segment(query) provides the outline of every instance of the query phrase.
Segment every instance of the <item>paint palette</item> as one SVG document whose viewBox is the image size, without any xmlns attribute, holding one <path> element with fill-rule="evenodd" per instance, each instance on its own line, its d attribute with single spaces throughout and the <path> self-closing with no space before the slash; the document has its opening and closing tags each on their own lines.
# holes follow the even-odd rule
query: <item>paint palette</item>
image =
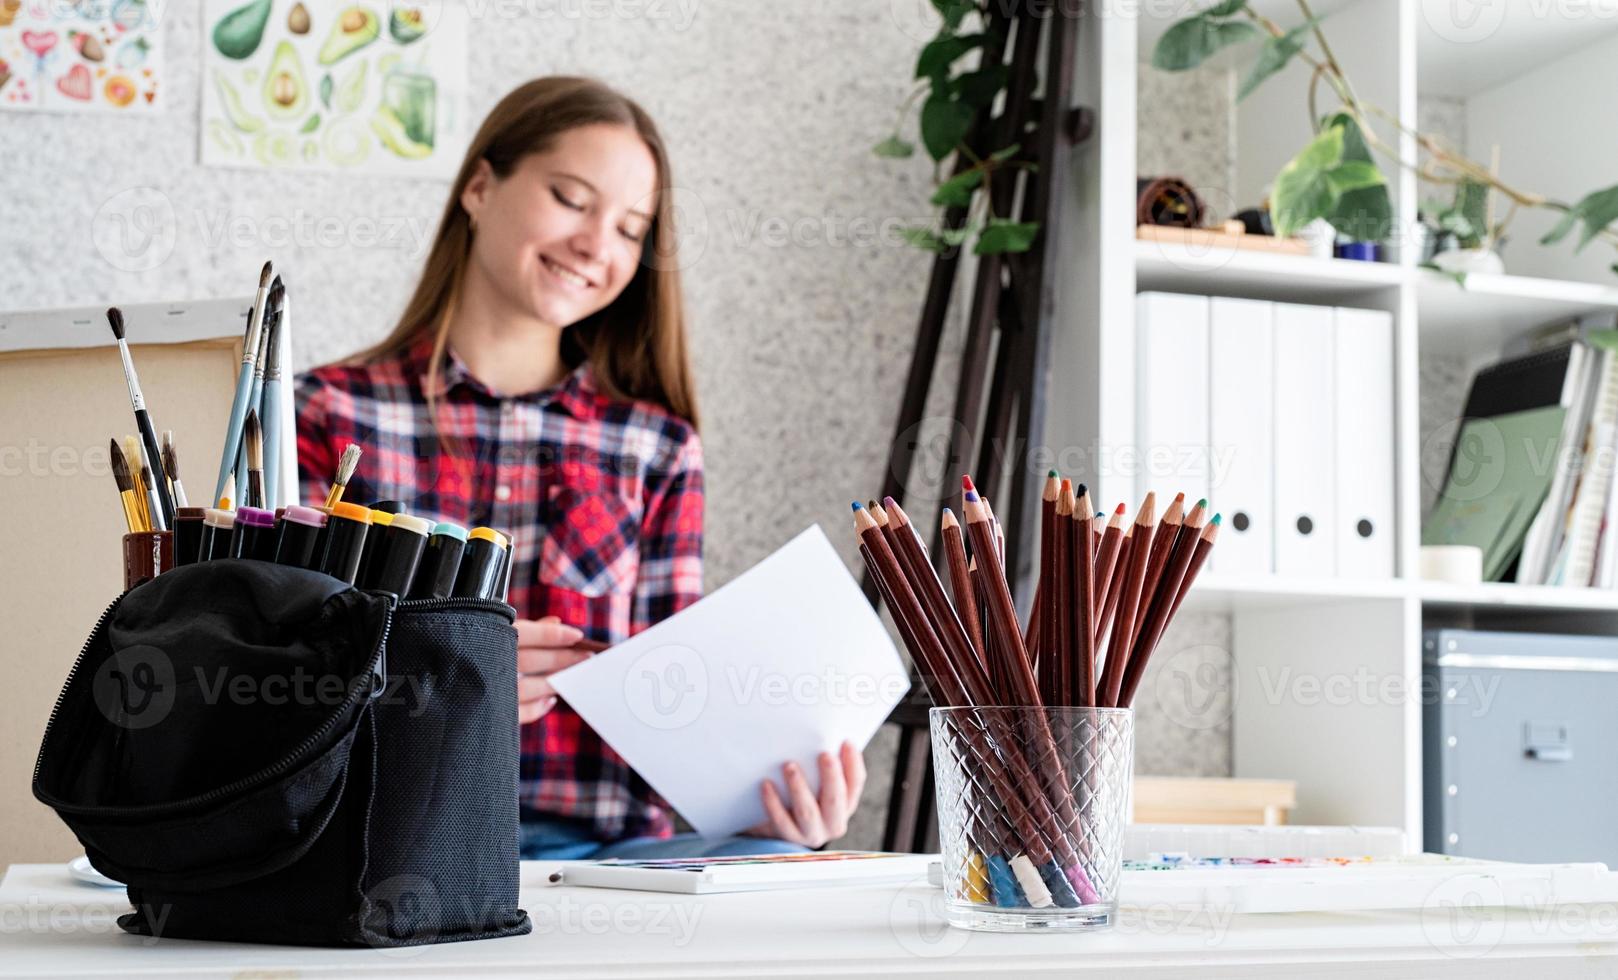
<svg viewBox="0 0 1618 980">
<path fill-rule="evenodd" d="M 929 863 L 937 856 L 859 851 L 823 851 L 802 853 L 689 859 L 609 860 L 569 865 L 551 878 L 568 885 L 691 894 L 706 894 L 856 885 L 925 883 Z"/>
</svg>

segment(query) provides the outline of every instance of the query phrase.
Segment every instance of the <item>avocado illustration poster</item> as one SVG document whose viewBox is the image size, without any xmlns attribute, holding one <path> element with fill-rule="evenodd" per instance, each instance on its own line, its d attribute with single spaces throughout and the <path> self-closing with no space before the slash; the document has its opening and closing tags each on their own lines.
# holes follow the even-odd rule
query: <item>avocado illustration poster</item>
<svg viewBox="0 0 1618 980">
<path fill-rule="evenodd" d="M 44 2 L 37 0 L 0 0 L 0 111 L 150 113 L 162 108 L 162 46 L 158 18 L 145 0 L 91 0 Z"/>
<path fill-rule="evenodd" d="M 469 138 L 466 119 L 467 7 L 454 0 L 435 0 L 417 5 L 399 0 L 365 0 L 356 4 L 328 0 L 206 0 L 201 85 L 200 157 L 203 165 L 431 177 L 452 177 Z"/>
</svg>

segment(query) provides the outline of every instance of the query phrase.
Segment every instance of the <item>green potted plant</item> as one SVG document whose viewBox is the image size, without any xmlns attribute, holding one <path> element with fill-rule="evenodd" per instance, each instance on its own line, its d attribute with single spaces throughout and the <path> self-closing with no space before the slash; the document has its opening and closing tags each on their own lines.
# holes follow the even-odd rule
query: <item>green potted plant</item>
<svg viewBox="0 0 1618 980">
<path fill-rule="evenodd" d="M 1500 275 L 1505 270 L 1497 250 L 1500 228 L 1492 222 L 1492 192 L 1488 186 L 1475 181 L 1463 180 L 1456 184 L 1453 201 L 1447 206 L 1431 200 L 1423 208 L 1424 216 L 1431 222 L 1438 236 L 1437 249 L 1430 263 L 1439 270 L 1453 274 L 1487 273 Z"/>
</svg>

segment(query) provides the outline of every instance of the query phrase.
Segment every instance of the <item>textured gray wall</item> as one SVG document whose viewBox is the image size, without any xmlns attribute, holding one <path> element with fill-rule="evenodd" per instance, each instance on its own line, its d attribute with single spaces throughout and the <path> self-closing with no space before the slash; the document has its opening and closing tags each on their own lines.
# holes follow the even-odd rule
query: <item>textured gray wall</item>
<svg viewBox="0 0 1618 980">
<path fill-rule="evenodd" d="M 556 73 L 592 73 L 640 99 L 660 122 L 673 152 L 686 233 L 684 256 L 696 364 L 705 411 L 709 489 L 708 585 L 720 585 L 813 521 L 821 522 L 851 561 L 846 501 L 875 493 L 927 273 L 927 259 L 882 232 L 895 224 L 926 218 L 927 166 L 877 160 L 868 149 L 889 130 L 928 26 L 907 5 L 846 0 L 769 4 L 748 0 L 611 0 L 603 3 L 472 3 L 471 112 L 479 118 L 507 89 L 532 76 Z M 197 166 L 197 67 L 202 30 L 194 5 L 174 3 L 166 7 L 168 113 L 155 119 L 7 114 L 0 126 L 0 160 L 7 161 L 7 202 L 0 223 L 0 305 L 13 309 L 231 295 L 249 291 L 266 256 L 285 272 L 296 306 L 298 368 L 333 359 L 378 338 L 399 312 L 445 198 L 445 182 L 206 169 Z M 874 844 L 882 807 L 865 810 L 852 843 Z M 118 239 L 118 222 L 156 217 L 151 233 Z M 870 799 L 880 801 L 888 770 L 874 749 Z"/>
</svg>

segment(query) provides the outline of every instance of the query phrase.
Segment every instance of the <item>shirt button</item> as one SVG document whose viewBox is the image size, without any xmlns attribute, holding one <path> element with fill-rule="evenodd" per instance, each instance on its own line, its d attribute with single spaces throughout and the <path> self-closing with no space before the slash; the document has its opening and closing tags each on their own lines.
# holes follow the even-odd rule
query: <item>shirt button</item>
<svg viewBox="0 0 1618 980">
<path fill-rule="evenodd" d="M 499 485 L 495 491 L 495 496 L 498 501 L 505 502 L 511 498 L 512 493 L 510 487 L 506 485 Z"/>
</svg>

